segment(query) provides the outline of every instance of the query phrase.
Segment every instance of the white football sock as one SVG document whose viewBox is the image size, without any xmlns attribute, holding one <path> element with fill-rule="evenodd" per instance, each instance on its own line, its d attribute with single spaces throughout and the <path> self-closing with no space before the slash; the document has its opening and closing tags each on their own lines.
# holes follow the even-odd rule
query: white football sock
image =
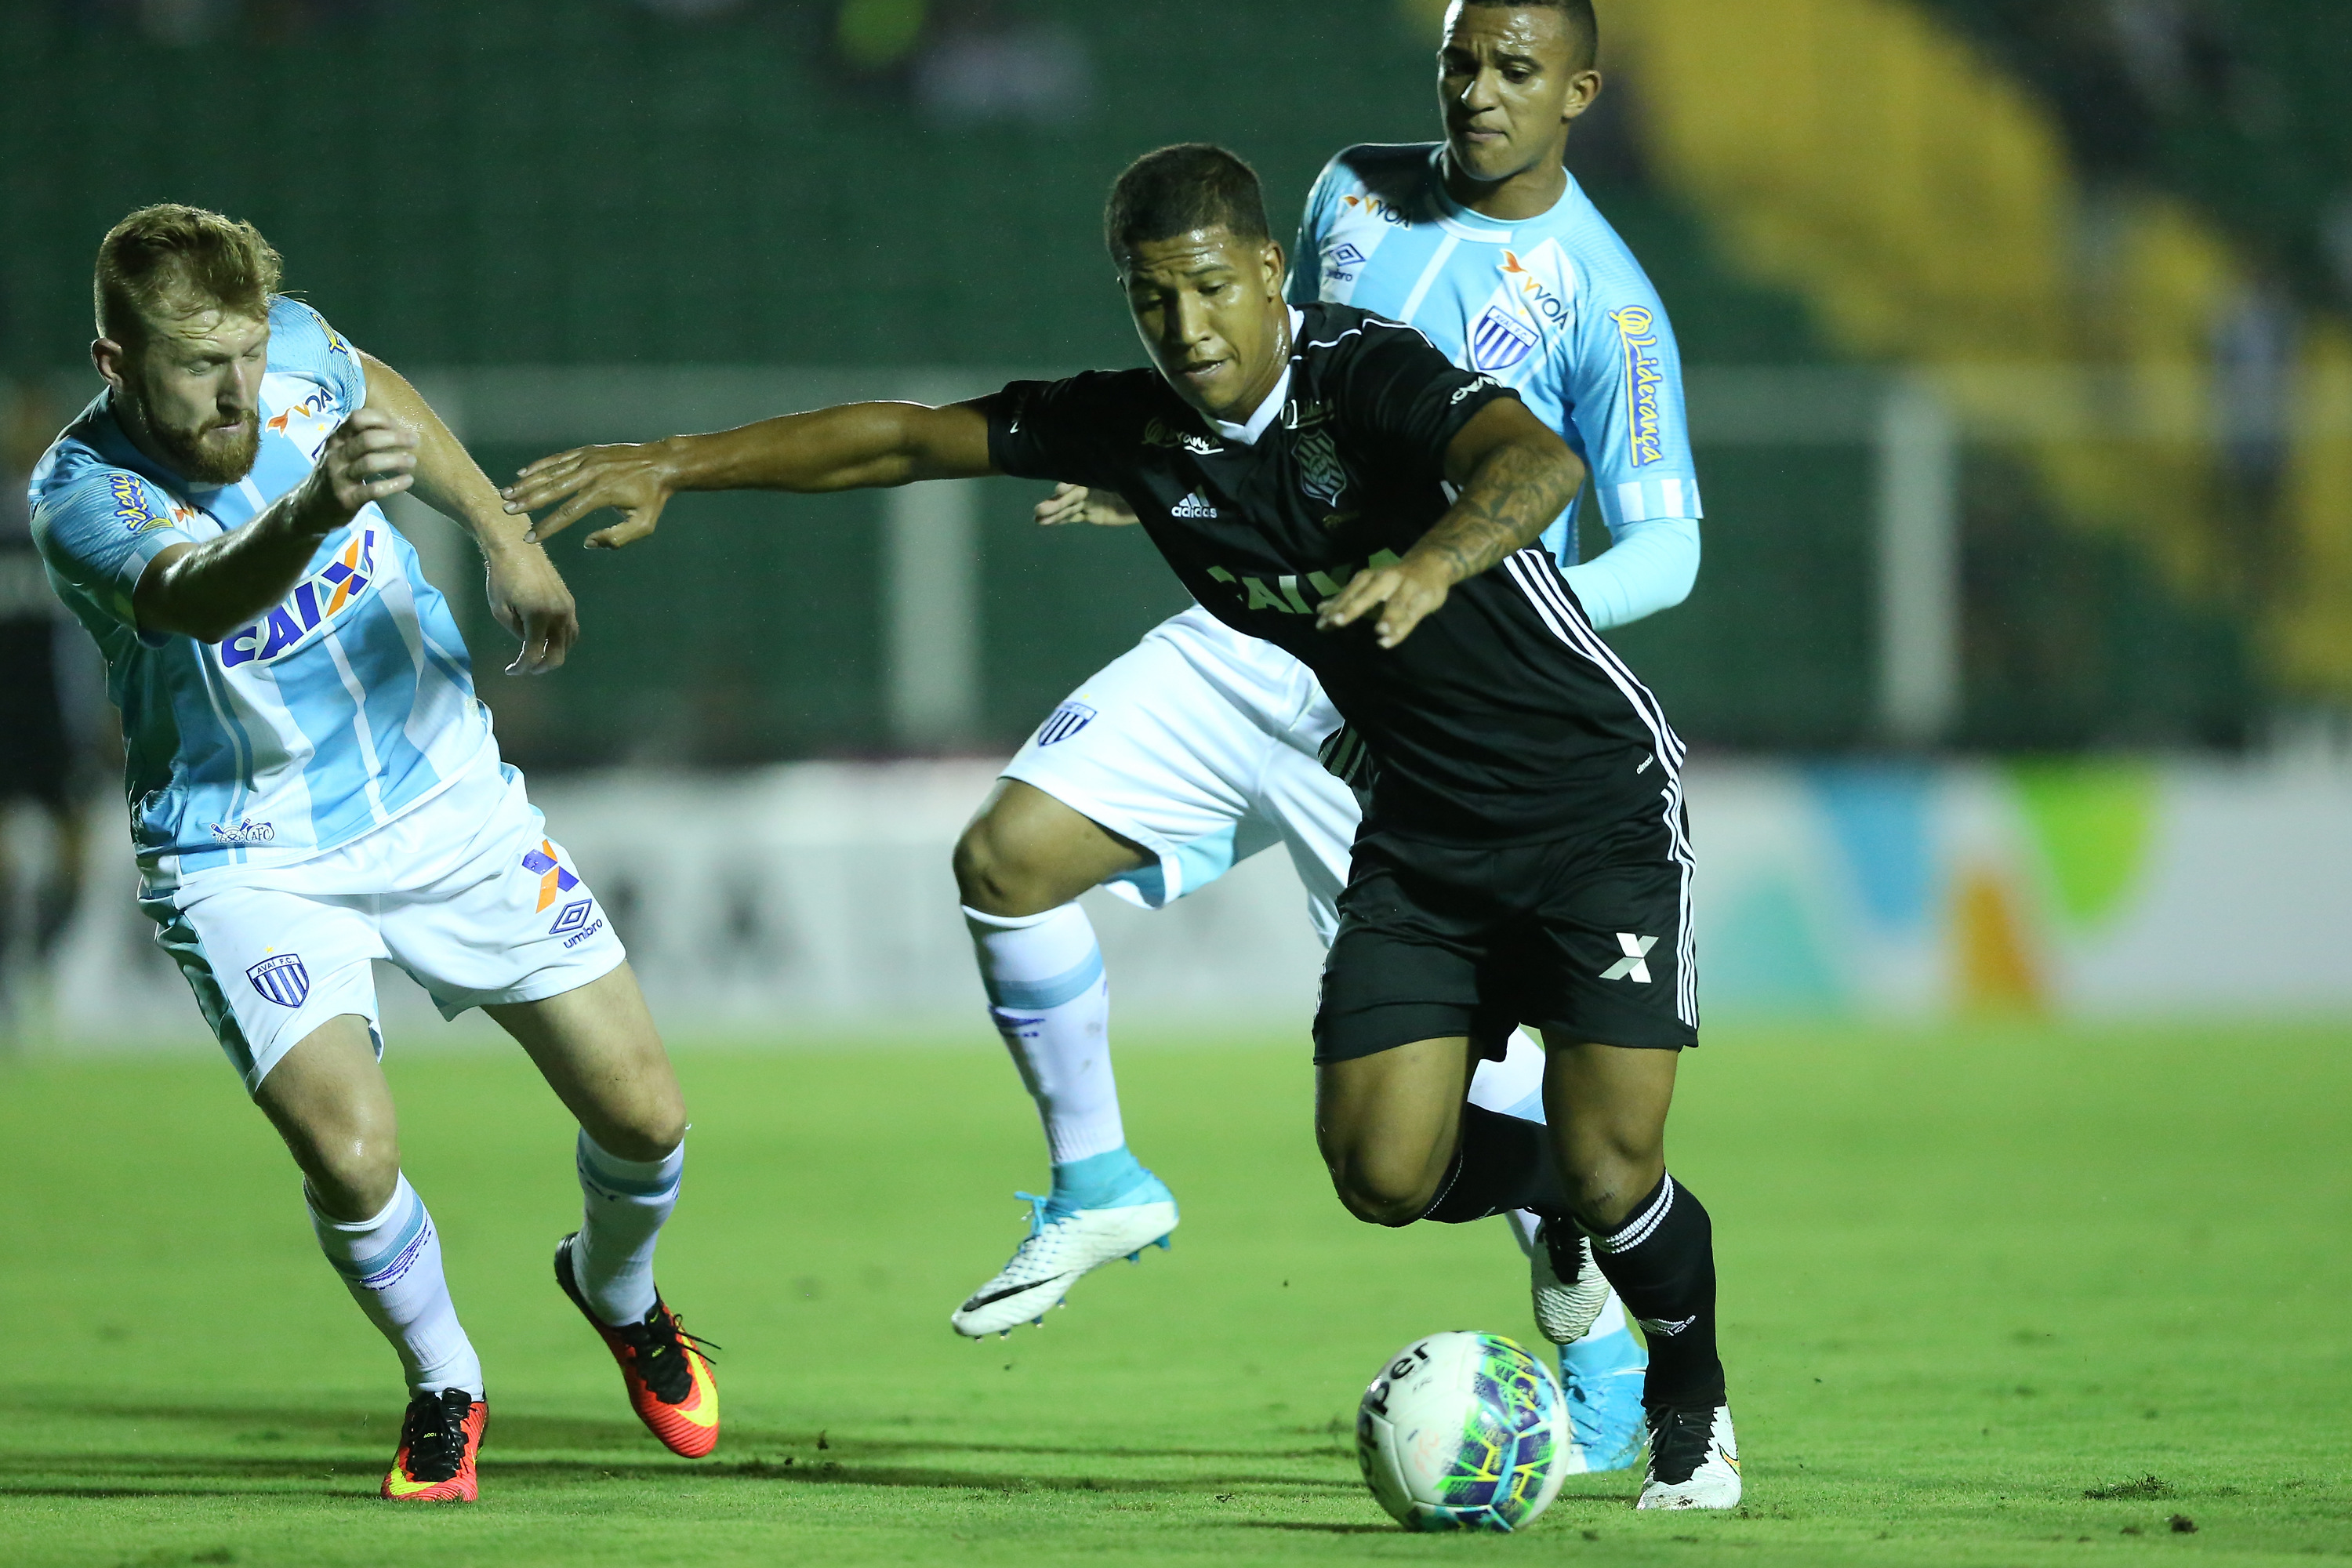
<svg viewBox="0 0 2352 1568">
<path fill-rule="evenodd" d="M 964 908 L 992 1016 L 1040 1112 L 1054 1163 L 1062 1164 L 1121 1148 L 1124 1135 L 1108 1043 L 1108 984 L 1091 921 L 1075 902 L 1038 915 L 1000 918 Z"/>
<path fill-rule="evenodd" d="M 351 1225 L 321 1215 L 304 1190 L 318 1243 L 363 1311 L 396 1349 L 413 1393 L 464 1388 L 478 1401 L 484 1394 L 480 1361 L 458 1321 L 444 1276 L 441 1244 L 430 1215 L 404 1173 L 384 1210 L 371 1219 Z"/>
<path fill-rule="evenodd" d="M 632 1162 L 614 1156 L 597 1144 L 583 1129 L 576 1139 L 576 1169 L 584 1201 L 584 1219 L 572 1253 L 574 1279 L 599 1319 L 614 1328 L 642 1321 L 656 1300 L 652 1261 L 659 1231 L 675 1209 L 682 1178 L 683 1143 L 659 1162 Z"/>
</svg>

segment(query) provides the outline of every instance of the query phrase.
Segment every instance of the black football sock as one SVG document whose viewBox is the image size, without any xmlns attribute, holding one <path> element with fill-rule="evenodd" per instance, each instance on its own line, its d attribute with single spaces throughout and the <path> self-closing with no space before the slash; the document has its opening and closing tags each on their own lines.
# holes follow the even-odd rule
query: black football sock
<svg viewBox="0 0 2352 1568">
<path fill-rule="evenodd" d="M 1710 1410 L 1725 1403 L 1725 1373 L 1717 1349 L 1716 1282 L 1709 1215 L 1695 1196 L 1668 1174 L 1623 1222 L 1606 1230 L 1586 1224 L 1598 1266 L 1645 1331 L 1651 1359 L 1643 1398 L 1647 1406 Z"/>
<path fill-rule="evenodd" d="M 1566 1213 L 1566 1203 L 1548 1127 L 1473 1105 L 1464 1106 L 1460 1147 L 1447 1179 L 1422 1217 L 1442 1223 L 1466 1223 L 1522 1207 L 1548 1214 Z"/>
</svg>

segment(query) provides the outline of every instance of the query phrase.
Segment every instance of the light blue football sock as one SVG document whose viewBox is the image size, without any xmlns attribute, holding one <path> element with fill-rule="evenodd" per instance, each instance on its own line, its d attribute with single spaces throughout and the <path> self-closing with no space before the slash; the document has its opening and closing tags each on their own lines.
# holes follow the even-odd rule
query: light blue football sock
<svg viewBox="0 0 2352 1568">
<path fill-rule="evenodd" d="M 1156 1199 L 1165 1192 L 1164 1185 L 1122 1144 L 1118 1148 L 1078 1160 L 1054 1165 L 1048 1212 L 1055 1218 L 1081 1209 L 1120 1206 Z"/>
</svg>

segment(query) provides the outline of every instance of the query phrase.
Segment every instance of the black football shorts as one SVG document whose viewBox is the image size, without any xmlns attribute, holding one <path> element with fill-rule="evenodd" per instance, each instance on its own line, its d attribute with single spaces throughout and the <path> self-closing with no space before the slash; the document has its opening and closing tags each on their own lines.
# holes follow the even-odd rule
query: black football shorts
<svg viewBox="0 0 2352 1568">
<path fill-rule="evenodd" d="M 1582 1043 L 1675 1050 L 1698 1044 L 1690 925 L 1691 858 L 1685 821 L 1678 811 L 1619 823 L 1593 837 L 1505 847 L 1436 845 L 1370 829 L 1357 842 L 1349 882 L 1338 901 L 1339 926 L 1327 962 L 1314 1031 L 1317 1063 L 1355 1058 L 1423 1039 L 1469 1037 L 1489 1058 L 1500 1059 L 1512 1027 L 1522 1025 Z"/>
</svg>

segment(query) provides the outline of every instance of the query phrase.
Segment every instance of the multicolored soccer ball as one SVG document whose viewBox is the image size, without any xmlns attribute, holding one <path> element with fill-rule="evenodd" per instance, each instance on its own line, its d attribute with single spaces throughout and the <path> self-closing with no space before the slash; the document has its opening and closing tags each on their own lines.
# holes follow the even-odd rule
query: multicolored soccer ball
<svg viewBox="0 0 2352 1568">
<path fill-rule="evenodd" d="M 1495 1334 L 1450 1331 L 1418 1340 L 1397 1353 L 1365 1392 L 1357 1420 L 1357 1450 L 1366 1483 L 1383 1508 L 1408 1530 L 1511 1531 L 1531 1523 L 1556 1497 L 1567 1470 L 1559 1461 L 1570 1446 L 1570 1424 L 1564 1397 L 1549 1369 L 1514 1342 Z"/>
</svg>

